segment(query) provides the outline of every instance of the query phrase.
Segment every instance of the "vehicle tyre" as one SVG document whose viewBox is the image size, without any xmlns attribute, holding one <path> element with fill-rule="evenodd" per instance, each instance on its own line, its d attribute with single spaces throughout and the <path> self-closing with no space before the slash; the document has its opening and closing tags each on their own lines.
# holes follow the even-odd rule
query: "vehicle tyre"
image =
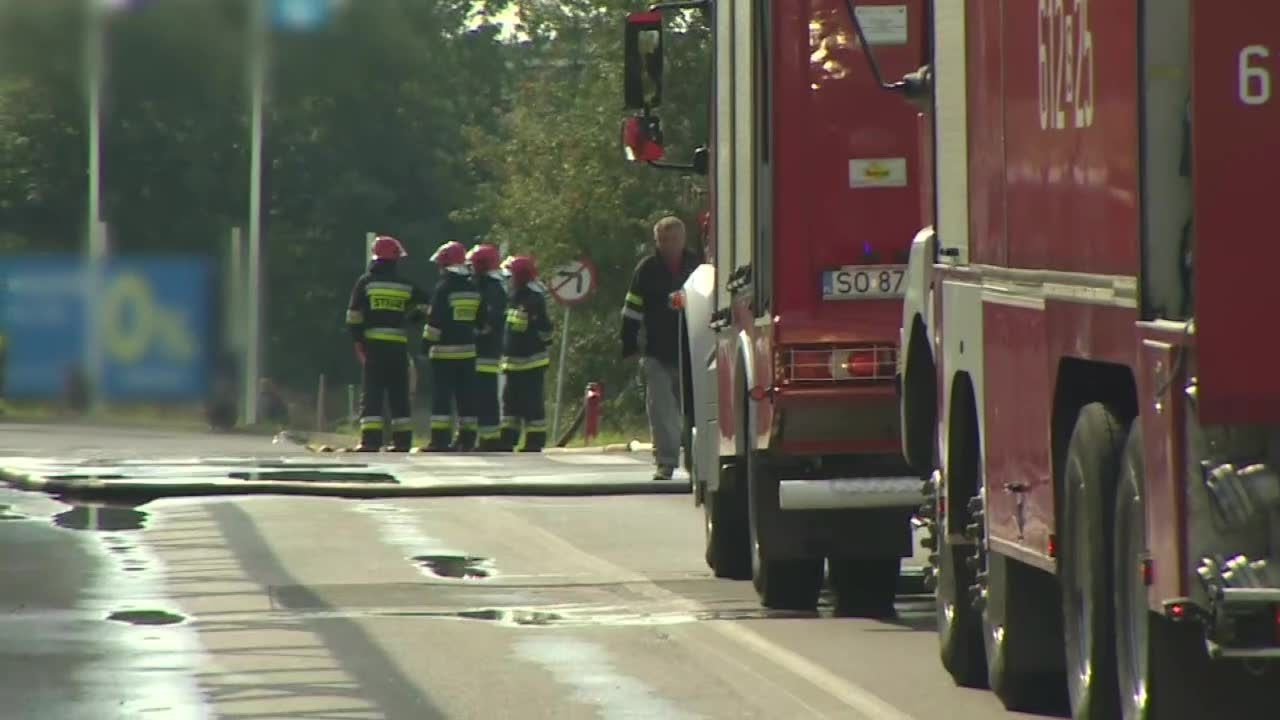
<svg viewBox="0 0 1280 720">
<path fill-rule="evenodd" d="M 738 580 L 752 579 L 752 565 L 747 516 L 748 508 L 744 486 L 735 465 L 729 464 L 720 470 L 722 476 L 718 490 L 706 490 L 703 504 L 705 528 L 705 557 L 707 564 L 717 577 Z"/>
<path fill-rule="evenodd" d="M 768 531 L 764 529 L 765 524 L 776 521 L 779 511 L 778 485 L 768 475 L 767 463 L 754 451 L 749 456 L 748 483 L 749 543 L 753 584 L 764 607 L 781 610 L 815 610 L 824 580 L 824 557 L 790 558 L 776 558 L 768 544 Z"/>
<path fill-rule="evenodd" d="M 1007 710 L 1023 712 L 1049 712 L 1063 708 L 1067 703 L 1061 657 L 1054 658 L 1047 655 L 1056 651 L 1061 654 L 1062 632 L 1058 614 L 1054 610 L 1053 582 L 1050 576 L 998 553 L 992 553 L 987 549 L 981 553 L 987 573 L 983 599 L 982 625 L 989 686 Z"/>
<path fill-rule="evenodd" d="M 909 342 L 913 342 L 902 379 L 902 389 L 899 401 L 900 416 L 903 420 L 903 444 L 904 458 L 916 472 L 926 475 L 932 470 L 935 458 L 935 435 L 937 427 L 937 378 L 927 338 L 923 332 L 915 331 Z"/>
<path fill-rule="evenodd" d="M 835 595 L 837 615 L 846 617 L 891 618 L 896 616 L 894 603 L 900 570 L 901 559 L 897 556 L 881 557 L 847 557 L 834 556 L 828 559 L 831 587 Z"/>
<path fill-rule="evenodd" d="M 1144 569 L 1147 552 L 1145 505 L 1145 476 L 1141 432 L 1135 423 L 1126 445 L 1115 507 L 1114 543 L 1114 610 L 1116 622 L 1115 646 L 1121 715 L 1125 720 L 1181 720 L 1211 716 L 1208 699 L 1211 688 L 1206 686 L 1208 660 L 1200 627 L 1192 623 L 1175 623 L 1149 610 Z"/>
<path fill-rule="evenodd" d="M 1114 505 L 1124 434 L 1122 424 L 1103 403 L 1091 403 L 1080 410 L 1068 445 L 1064 471 L 1061 555 L 1059 561 L 1066 654 L 1067 685 L 1074 720 L 1116 720 L 1120 715 L 1116 673 L 1112 584 Z"/>
<path fill-rule="evenodd" d="M 976 413 L 972 397 L 966 394 L 958 407 L 953 406 L 953 412 L 962 414 L 949 423 L 950 438 L 946 468 L 949 478 L 939 472 L 934 505 L 934 553 L 937 557 L 935 603 L 941 662 L 958 686 L 984 689 L 987 685 L 987 671 L 980 612 L 971 599 L 970 589 L 976 582 L 976 572 L 967 561 L 973 552 L 969 545 L 954 546 L 947 533 L 965 530 L 970 520 L 966 506 L 945 502 L 948 497 L 962 497 L 961 493 L 978 491 L 982 483 L 980 472 L 980 443 Z"/>
</svg>

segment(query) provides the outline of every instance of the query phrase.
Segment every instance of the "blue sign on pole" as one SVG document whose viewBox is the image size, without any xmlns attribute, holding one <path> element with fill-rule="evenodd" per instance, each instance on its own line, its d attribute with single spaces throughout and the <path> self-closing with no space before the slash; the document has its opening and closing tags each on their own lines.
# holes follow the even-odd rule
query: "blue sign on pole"
<svg viewBox="0 0 1280 720">
<path fill-rule="evenodd" d="M 107 400 L 196 400 L 204 398 L 208 379 L 212 279 L 208 261 L 202 258 L 125 258 L 112 259 L 106 267 L 102 296 L 94 300 L 102 315 L 104 354 L 103 393 Z M 1 319 L 8 344 L 5 378 L 5 396 L 20 398 L 52 398 L 60 395 L 69 372 L 82 368 L 86 356 L 84 344 L 86 270 L 79 258 L 17 258 L 0 263 L 4 313 Z"/>
<path fill-rule="evenodd" d="M 289 31 L 305 32 L 314 31 L 327 25 L 335 9 L 336 0 L 272 0 L 271 12 L 272 26 L 277 29 Z"/>
</svg>

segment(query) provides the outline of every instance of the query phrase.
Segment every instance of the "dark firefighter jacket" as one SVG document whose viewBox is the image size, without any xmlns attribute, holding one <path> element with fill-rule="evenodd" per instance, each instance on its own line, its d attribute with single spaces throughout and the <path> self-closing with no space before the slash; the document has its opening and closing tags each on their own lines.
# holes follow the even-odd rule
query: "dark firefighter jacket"
<svg viewBox="0 0 1280 720">
<path fill-rule="evenodd" d="M 368 271 L 358 279 L 352 291 L 346 315 L 346 322 L 353 339 L 357 342 L 373 340 L 406 344 L 407 340 L 405 324 L 420 321 L 426 314 L 427 295 L 421 288 L 399 276 L 395 263 L 386 261 L 372 261 Z"/>
<path fill-rule="evenodd" d="M 505 333 L 503 371 L 518 372 L 549 366 L 547 346 L 551 339 L 553 330 L 547 308 L 545 292 L 540 284 L 532 283 L 516 290 L 511 296 L 505 316 Z"/>
<path fill-rule="evenodd" d="M 450 360 L 463 360 L 476 358 L 476 339 L 485 319 L 482 297 L 470 275 L 446 271 L 436 287 L 423 331 L 423 340 L 431 359 Z"/>
<path fill-rule="evenodd" d="M 485 309 L 485 317 L 484 328 L 477 338 L 477 371 L 487 373 L 499 373 L 503 344 L 506 305 L 508 301 L 506 289 L 502 280 L 494 273 L 476 276 L 476 280 Z"/>
<path fill-rule="evenodd" d="M 681 259 L 677 273 L 673 275 L 667 264 L 656 252 L 643 259 L 635 269 L 622 311 L 623 319 L 621 334 L 624 358 L 638 352 L 638 335 L 642 324 L 645 332 L 644 353 L 673 368 L 678 367 L 680 354 L 679 337 L 681 313 L 672 307 L 670 295 L 682 287 L 686 279 L 699 266 L 697 256 L 687 248 Z"/>
</svg>

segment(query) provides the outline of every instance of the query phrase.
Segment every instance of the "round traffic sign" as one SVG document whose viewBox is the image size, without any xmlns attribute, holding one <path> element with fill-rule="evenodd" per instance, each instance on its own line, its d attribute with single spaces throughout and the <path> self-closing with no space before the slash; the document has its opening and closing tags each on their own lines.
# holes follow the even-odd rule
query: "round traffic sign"
<svg viewBox="0 0 1280 720">
<path fill-rule="evenodd" d="M 589 259 L 583 258 L 567 264 L 557 269 L 553 274 L 548 285 L 549 291 L 558 302 L 564 305 L 575 305 L 584 302 L 595 292 L 598 279 L 598 274 L 596 269 Z"/>
</svg>

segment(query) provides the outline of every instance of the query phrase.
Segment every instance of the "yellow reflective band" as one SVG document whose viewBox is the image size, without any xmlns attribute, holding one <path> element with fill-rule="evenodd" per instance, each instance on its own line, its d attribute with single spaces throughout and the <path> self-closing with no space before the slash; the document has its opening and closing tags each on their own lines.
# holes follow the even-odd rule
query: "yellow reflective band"
<svg viewBox="0 0 1280 720">
<path fill-rule="evenodd" d="M 408 284 L 404 283 L 382 280 L 370 281 L 366 286 L 366 290 L 377 290 L 393 292 L 403 292 L 406 296 L 412 291 L 412 286 Z"/>
<path fill-rule="evenodd" d="M 376 310 L 404 311 L 410 296 L 409 292 L 404 290 L 382 289 L 375 289 L 369 288 L 367 292 L 370 308 Z"/>
<path fill-rule="evenodd" d="M 638 294 L 629 292 L 626 296 L 625 302 L 635 306 L 642 309 L 644 305 L 642 297 Z"/>
<path fill-rule="evenodd" d="M 374 340 L 401 343 L 407 343 L 407 339 L 403 332 L 396 332 L 392 330 L 380 328 L 365 330 L 364 337 L 369 340 Z"/>
<path fill-rule="evenodd" d="M 434 342 L 441 337 L 442 331 L 439 329 L 429 325 L 425 325 L 423 332 L 423 339 Z"/>
<path fill-rule="evenodd" d="M 486 373 L 495 374 L 500 371 L 500 362 L 498 359 L 486 358 L 477 358 L 476 365 L 476 371 L 480 373 Z"/>
<path fill-rule="evenodd" d="M 477 353 L 474 345 L 437 345 L 430 349 L 429 356 L 432 359 L 447 360 L 463 360 L 474 359 Z"/>
<path fill-rule="evenodd" d="M 383 421 L 380 419 L 362 419 L 359 424 L 361 431 L 370 430 L 379 430 L 383 428 Z"/>
<path fill-rule="evenodd" d="M 439 420 L 432 420 L 430 424 L 430 430 L 452 430 L 452 421 L 450 420 L 445 421 Z"/>
<path fill-rule="evenodd" d="M 625 307 L 622 311 L 622 317 L 643 322 L 643 315 L 630 307 Z"/>
<path fill-rule="evenodd" d="M 453 320 L 461 322 L 473 322 L 477 317 L 480 305 L 480 300 L 463 298 L 451 297 L 450 304 L 453 309 Z"/>
<path fill-rule="evenodd" d="M 502 366 L 503 370 L 509 372 L 516 372 L 532 370 L 549 366 L 549 357 L 544 353 L 536 356 L 520 358 L 504 358 Z"/>
<path fill-rule="evenodd" d="M 363 313 L 359 310 L 353 309 L 348 309 L 346 313 L 346 320 L 347 324 L 354 325 L 363 323 L 364 319 Z"/>
</svg>

